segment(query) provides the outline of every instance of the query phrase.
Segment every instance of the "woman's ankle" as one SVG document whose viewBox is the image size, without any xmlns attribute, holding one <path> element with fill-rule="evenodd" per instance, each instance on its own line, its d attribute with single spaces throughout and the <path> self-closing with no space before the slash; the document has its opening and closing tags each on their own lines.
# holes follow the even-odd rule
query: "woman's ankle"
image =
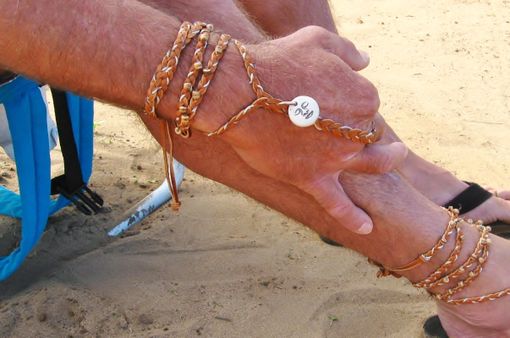
<svg viewBox="0 0 510 338">
<path fill-rule="evenodd" d="M 476 304 L 450 305 L 442 301 L 438 301 L 438 313 L 444 328 L 453 337 L 459 336 L 466 337 L 472 336 L 497 337 L 506 337 L 510 336 L 510 323 L 508 320 L 508 310 L 510 307 L 510 296 L 507 295 L 494 300 Z M 510 268 L 508 263 L 510 260 L 510 246 L 508 241 L 491 235 L 490 255 L 482 272 L 478 278 L 469 286 L 453 298 L 481 296 L 510 287 Z"/>
<path fill-rule="evenodd" d="M 411 185 L 431 201 L 438 205 L 443 205 L 447 203 L 468 187 L 468 184 L 457 178 L 450 172 L 425 160 L 414 153 L 410 151 L 406 160 L 399 169 L 399 171 Z"/>
</svg>

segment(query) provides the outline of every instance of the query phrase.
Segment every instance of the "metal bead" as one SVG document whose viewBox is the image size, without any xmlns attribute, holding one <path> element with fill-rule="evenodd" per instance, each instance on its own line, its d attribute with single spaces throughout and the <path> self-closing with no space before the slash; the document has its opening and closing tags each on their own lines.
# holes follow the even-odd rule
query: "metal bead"
<svg viewBox="0 0 510 338">
<path fill-rule="evenodd" d="M 180 118 L 180 124 L 183 125 L 188 125 L 189 123 L 189 115 L 182 115 Z"/>
</svg>

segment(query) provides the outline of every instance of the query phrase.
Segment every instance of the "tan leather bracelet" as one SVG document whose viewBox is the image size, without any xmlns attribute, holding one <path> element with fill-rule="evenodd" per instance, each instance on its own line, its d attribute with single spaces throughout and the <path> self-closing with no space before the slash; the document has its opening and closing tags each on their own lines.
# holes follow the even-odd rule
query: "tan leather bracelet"
<svg viewBox="0 0 510 338">
<path fill-rule="evenodd" d="M 440 238 L 432 248 L 426 252 L 421 254 L 414 260 L 402 266 L 393 268 L 388 268 L 376 263 L 380 268 L 380 270 L 377 275 L 379 277 L 383 277 L 387 276 L 392 275 L 396 277 L 400 277 L 399 273 L 412 270 L 416 268 L 425 263 L 429 262 L 437 252 L 441 250 L 447 242 L 452 233 L 458 229 L 458 226 L 461 220 L 458 216 L 459 216 L 459 210 L 451 208 L 448 208 L 447 211 L 450 217 L 448 224 Z"/>
</svg>

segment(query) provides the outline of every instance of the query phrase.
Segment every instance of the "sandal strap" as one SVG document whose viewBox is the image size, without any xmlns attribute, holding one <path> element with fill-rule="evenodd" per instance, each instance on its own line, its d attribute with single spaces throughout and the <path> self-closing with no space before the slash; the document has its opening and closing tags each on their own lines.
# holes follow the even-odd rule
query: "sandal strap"
<svg viewBox="0 0 510 338">
<path fill-rule="evenodd" d="M 467 188 L 454 198 L 450 201 L 444 205 L 445 208 L 452 207 L 459 210 L 462 215 L 474 209 L 489 199 L 492 195 L 490 192 L 483 188 L 479 185 L 475 183 L 469 182 L 465 182 L 470 186 Z"/>
</svg>

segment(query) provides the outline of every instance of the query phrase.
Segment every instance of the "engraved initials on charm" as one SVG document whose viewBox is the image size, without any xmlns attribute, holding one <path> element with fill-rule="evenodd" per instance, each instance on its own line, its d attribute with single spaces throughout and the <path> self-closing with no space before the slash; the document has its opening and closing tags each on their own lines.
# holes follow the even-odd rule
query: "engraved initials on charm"
<svg viewBox="0 0 510 338">
<path fill-rule="evenodd" d="M 301 127 L 307 127 L 312 125 L 316 122 L 319 117 L 320 110 L 317 102 L 313 98 L 306 96 L 299 96 L 292 100 L 296 105 L 289 106 L 288 115 L 294 125 Z"/>
<path fill-rule="evenodd" d="M 306 119 L 310 119 L 314 114 L 313 110 L 309 110 L 308 108 L 309 104 L 308 102 L 303 102 L 300 107 L 295 110 L 294 115 L 300 115 Z"/>
</svg>

